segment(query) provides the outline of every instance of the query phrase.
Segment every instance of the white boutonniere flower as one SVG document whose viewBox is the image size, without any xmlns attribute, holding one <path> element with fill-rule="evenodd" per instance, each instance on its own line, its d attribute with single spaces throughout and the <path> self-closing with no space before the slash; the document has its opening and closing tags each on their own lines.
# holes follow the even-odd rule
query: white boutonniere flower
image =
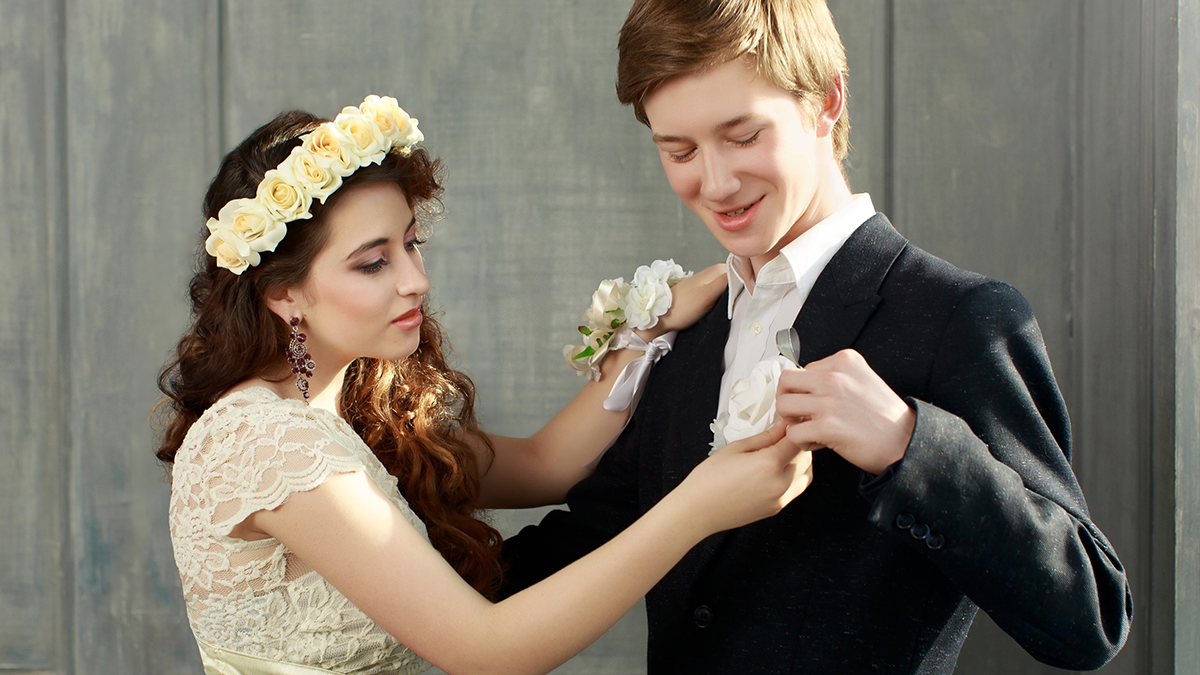
<svg viewBox="0 0 1200 675">
<path fill-rule="evenodd" d="M 730 443 L 747 438 L 765 430 L 780 419 L 775 408 L 777 387 L 780 375 L 784 369 L 794 367 L 791 361 L 781 356 L 776 356 L 757 363 L 747 378 L 736 380 L 731 387 L 728 411 L 714 420 L 710 427 L 714 434 L 712 453 Z"/>
</svg>

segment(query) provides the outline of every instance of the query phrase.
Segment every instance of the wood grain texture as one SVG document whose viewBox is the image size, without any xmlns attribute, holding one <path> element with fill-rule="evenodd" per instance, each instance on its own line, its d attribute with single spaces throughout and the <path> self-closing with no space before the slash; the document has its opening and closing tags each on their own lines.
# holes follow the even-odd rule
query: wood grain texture
<svg viewBox="0 0 1200 675">
<path fill-rule="evenodd" d="M 1174 355 L 1173 441 L 1174 449 L 1174 504 L 1175 554 L 1173 570 L 1174 610 L 1174 673 L 1200 673 L 1200 67 L 1200 0 L 1179 0 L 1168 5 L 1164 18 L 1176 30 L 1173 53 L 1164 54 L 1161 67 L 1176 76 L 1174 182 L 1174 279 L 1164 280 L 1174 291 L 1173 351 Z"/>
<path fill-rule="evenodd" d="M 183 289 L 202 224 L 198 204 L 212 172 L 216 135 L 213 99 L 206 91 L 205 68 L 213 56 L 206 38 L 217 5 L 203 0 L 71 0 L 68 4 L 67 39 L 69 170 L 69 295 L 71 388 L 69 427 L 73 438 L 71 499 L 75 578 L 75 673 L 197 673 L 197 651 L 185 618 L 179 580 L 171 552 L 167 523 L 168 486 L 155 460 L 147 418 L 159 396 L 154 378 L 184 326 Z"/>
<path fill-rule="evenodd" d="M 416 117 L 448 171 L 445 211 L 426 256 L 435 300 L 456 349 L 456 363 L 475 377 L 485 426 L 505 435 L 532 433 L 581 386 L 559 355 L 599 278 L 626 275 L 654 257 L 673 257 L 691 269 L 724 260 L 724 252 L 671 192 L 645 128 L 614 100 L 615 38 L 629 4 L 573 0 L 360 0 L 0 0 L 0 148 L 29 162 L 0 162 L 0 298 L 0 591 L 0 671 L 77 673 L 199 673 L 201 668 L 184 615 L 166 528 L 167 487 L 153 461 L 146 419 L 157 395 L 152 379 L 183 326 L 186 271 L 202 225 L 198 203 L 221 153 L 280 110 L 299 107 L 330 116 L 370 92 L 392 94 Z M 846 163 L 852 188 L 868 192 L 912 242 L 959 265 L 1014 283 L 1032 302 L 1074 419 L 1077 472 L 1097 522 L 1114 543 L 1133 578 L 1137 613 L 1129 646 L 1103 673 L 1200 673 L 1200 267 L 1200 68 L 1200 0 L 1023 0 L 1008 3 L 923 0 L 829 0 L 849 56 L 853 152 Z M 645 618 L 638 609 L 558 674 L 644 672 Z M 975 674 L 1047 672 L 981 615 L 968 640 L 958 672 Z M 540 514 L 498 511 L 495 522 L 508 533 Z"/>
<path fill-rule="evenodd" d="M 60 169 L 61 131 L 57 111 L 61 102 L 61 6 L 39 0 L 0 0 L 0 141 L 6 159 L 0 167 L 0 261 L 0 385 L 0 542 L 0 669 L 57 670 L 63 666 L 64 599 L 70 597 L 65 559 L 65 438 L 60 425 L 62 411 L 61 340 L 62 285 L 59 274 L 64 221 L 60 185 L 52 179 Z"/>
</svg>

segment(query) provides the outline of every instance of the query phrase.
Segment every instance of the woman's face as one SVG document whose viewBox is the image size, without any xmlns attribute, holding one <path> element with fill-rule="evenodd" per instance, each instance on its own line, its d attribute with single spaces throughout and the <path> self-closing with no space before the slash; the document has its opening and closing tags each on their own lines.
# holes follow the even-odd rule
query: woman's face
<svg viewBox="0 0 1200 675">
<path fill-rule="evenodd" d="M 422 299 L 430 286 L 417 245 L 417 224 L 403 192 L 395 183 L 363 183 L 341 197 L 328 214 L 329 240 L 313 261 L 307 281 L 299 291 L 303 320 L 299 329 L 309 335 L 306 346 L 319 368 L 322 363 L 346 365 L 358 356 L 394 360 L 406 357 L 418 348 Z"/>
</svg>

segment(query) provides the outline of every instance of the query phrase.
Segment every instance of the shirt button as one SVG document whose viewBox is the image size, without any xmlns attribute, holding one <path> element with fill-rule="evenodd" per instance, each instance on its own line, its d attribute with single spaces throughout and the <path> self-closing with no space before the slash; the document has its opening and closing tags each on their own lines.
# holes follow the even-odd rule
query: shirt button
<svg viewBox="0 0 1200 675">
<path fill-rule="evenodd" d="M 761 334 L 762 330 L 762 326 L 758 323 L 752 323 L 750 326 L 750 331 L 755 335 Z"/>
<path fill-rule="evenodd" d="M 694 621 L 697 626 L 701 628 L 705 628 L 711 625 L 714 615 L 712 610 L 707 605 L 700 605 L 694 610 L 693 615 Z"/>
</svg>

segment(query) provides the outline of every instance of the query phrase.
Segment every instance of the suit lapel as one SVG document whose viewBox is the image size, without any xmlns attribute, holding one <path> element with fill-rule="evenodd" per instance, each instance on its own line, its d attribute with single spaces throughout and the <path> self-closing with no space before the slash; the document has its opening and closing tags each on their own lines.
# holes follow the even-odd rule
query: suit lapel
<svg viewBox="0 0 1200 675">
<path fill-rule="evenodd" d="M 878 291 L 892 265 L 908 243 L 882 214 L 877 213 L 856 230 L 820 274 L 795 323 L 801 342 L 801 362 L 806 364 L 852 346 L 872 314 L 882 301 Z M 688 389 L 680 389 L 679 394 L 690 400 L 673 415 L 678 425 L 673 428 L 664 461 L 663 494 L 676 487 L 688 473 L 707 456 L 711 434 L 709 425 L 717 409 L 725 343 L 728 337 L 727 293 L 697 328 L 704 328 L 693 345 L 689 340 L 687 358 L 681 360 L 684 378 L 692 383 Z M 687 553 L 682 561 L 658 584 L 661 590 L 673 589 L 685 592 L 695 574 L 704 568 L 733 533 L 723 532 L 707 538 Z"/>
<path fill-rule="evenodd" d="M 800 361 L 802 365 L 825 358 L 840 350 L 851 347 L 883 299 L 877 293 L 893 263 L 908 242 L 892 227 L 884 215 L 877 213 L 856 230 L 830 261 L 816 281 L 794 324 L 800 337 L 801 345 Z"/>
</svg>

